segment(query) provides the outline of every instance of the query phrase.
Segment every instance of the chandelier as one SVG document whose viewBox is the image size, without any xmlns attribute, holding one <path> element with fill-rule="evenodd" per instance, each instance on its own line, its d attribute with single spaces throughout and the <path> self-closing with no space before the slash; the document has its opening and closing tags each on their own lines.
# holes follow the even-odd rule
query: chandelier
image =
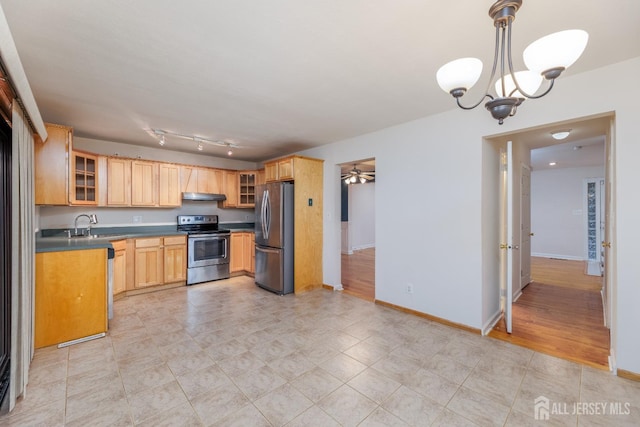
<svg viewBox="0 0 640 427">
<path fill-rule="evenodd" d="M 517 108 L 524 100 L 541 98 L 551 91 L 557 77 L 580 57 L 586 46 L 588 39 L 588 33 L 578 29 L 562 31 L 545 36 L 531 43 L 523 52 L 523 59 L 528 70 L 514 72 L 512 63 L 511 42 L 512 26 L 517 10 L 522 6 L 522 0 L 497 0 L 489 10 L 489 16 L 493 19 L 495 28 L 495 50 L 492 70 L 485 92 L 477 103 L 467 106 L 461 104 L 461 98 L 478 80 L 482 72 L 483 64 L 478 58 L 463 58 L 452 61 L 442 66 L 437 73 L 437 80 L 440 87 L 455 98 L 458 106 L 466 110 L 475 109 L 486 97 L 490 100 L 484 104 L 499 124 L 503 124 L 505 118 L 515 115 Z M 499 78 L 495 84 L 495 96 L 489 93 L 490 88 L 496 74 L 499 65 Z M 548 81 L 546 89 L 537 95 L 543 79 Z"/>
</svg>

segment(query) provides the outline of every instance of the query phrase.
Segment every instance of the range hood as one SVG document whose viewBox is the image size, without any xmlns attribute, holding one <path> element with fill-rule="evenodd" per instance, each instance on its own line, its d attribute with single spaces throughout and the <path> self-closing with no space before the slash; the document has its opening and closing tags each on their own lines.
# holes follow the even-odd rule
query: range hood
<svg viewBox="0 0 640 427">
<path fill-rule="evenodd" d="M 226 200 L 226 196 L 223 194 L 199 193 L 193 192 L 182 192 L 182 200 L 185 201 L 222 201 Z"/>
</svg>

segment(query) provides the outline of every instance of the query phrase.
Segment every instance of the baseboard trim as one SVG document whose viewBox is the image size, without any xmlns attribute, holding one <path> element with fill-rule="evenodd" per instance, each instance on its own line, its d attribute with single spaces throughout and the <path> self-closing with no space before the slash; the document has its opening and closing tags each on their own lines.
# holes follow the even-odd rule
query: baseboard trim
<svg viewBox="0 0 640 427">
<path fill-rule="evenodd" d="M 640 382 L 640 374 L 634 372 L 621 369 L 617 369 L 617 376 L 627 379 Z"/>
<path fill-rule="evenodd" d="M 387 302 L 381 300 L 375 299 L 373 303 L 383 306 L 430 320 L 441 324 L 459 329 L 476 334 L 481 335 L 481 330 L 476 328 L 471 327 L 466 325 L 454 322 L 435 316 L 408 308 L 400 306 Z"/>
<path fill-rule="evenodd" d="M 322 284 L 322 288 L 326 290 L 334 291 L 336 289 L 332 286 L 327 284 Z"/>
<path fill-rule="evenodd" d="M 532 258 L 533 257 L 550 258 L 566 260 L 579 261 L 586 261 L 583 257 L 567 255 L 558 254 L 542 253 L 531 253 Z"/>
<path fill-rule="evenodd" d="M 484 326 L 482 331 L 482 335 L 486 336 L 490 333 L 501 318 L 502 316 L 502 311 L 498 310 L 488 322 Z"/>
</svg>

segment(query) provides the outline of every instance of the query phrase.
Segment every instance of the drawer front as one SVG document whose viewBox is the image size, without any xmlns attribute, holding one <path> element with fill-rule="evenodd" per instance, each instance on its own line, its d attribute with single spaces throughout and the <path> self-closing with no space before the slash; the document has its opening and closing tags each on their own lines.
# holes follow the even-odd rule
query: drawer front
<svg viewBox="0 0 640 427">
<path fill-rule="evenodd" d="M 126 250 L 126 240 L 118 240 L 114 241 L 111 241 L 111 245 L 113 246 L 114 251 L 125 250 Z"/>
<path fill-rule="evenodd" d="M 162 238 L 158 237 L 154 238 L 150 238 L 136 239 L 135 244 L 136 248 L 157 247 L 161 246 L 162 242 Z"/>
<path fill-rule="evenodd" d="M 178 236 L 176 236 L 164 237 L 164 244 L 165 246 L 170 245 L 181 245 L 186 244 L 186 236 L 182 235 Z"/>
</svg>

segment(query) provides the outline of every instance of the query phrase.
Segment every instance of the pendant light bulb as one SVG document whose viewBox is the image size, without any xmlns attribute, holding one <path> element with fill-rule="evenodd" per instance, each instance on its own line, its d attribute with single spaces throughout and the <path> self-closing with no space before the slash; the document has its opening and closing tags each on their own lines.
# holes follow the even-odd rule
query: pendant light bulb
<svg viewBox="0 0 640 427">
<path fill-rule="evenodd" d="M 231 149 L 229 149 L 227 153 L 228 156 L 232 156 L 233 153 Z"/>
<path fill-rule="evenodd" d="M 202 143 L 198 143 L 197 149 L 200 151 L 204 150 L 203 149 L 203 145 Z"/>
<path fill-rule="evenodd" d="M 161 136 L 159 143 L 160 146 L 164 146 L 166 141 L 165 142 L 165 137 L 166 136 L 162 135 Z"/>
</svg>

